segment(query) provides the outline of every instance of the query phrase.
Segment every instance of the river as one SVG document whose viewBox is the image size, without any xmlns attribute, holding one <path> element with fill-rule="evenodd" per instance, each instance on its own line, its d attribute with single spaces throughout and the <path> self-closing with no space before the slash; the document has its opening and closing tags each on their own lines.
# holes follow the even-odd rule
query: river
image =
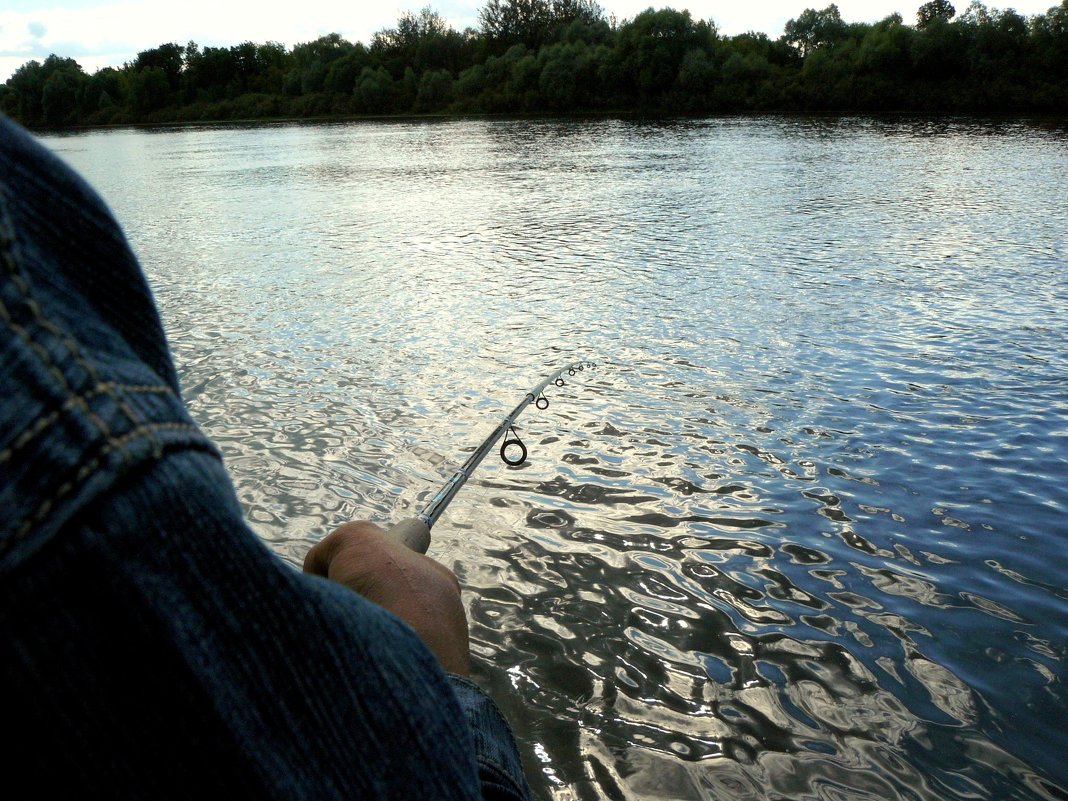
<svg viewBox="0 0 1068 801">
<path fill-rule="evenodd" d="M 131 129 L 43 137 L 107 198 L 143 262 L 159 302 L 191 412 L 220 446 L 253 530 L 293 566 L 333 525 L 356 516 L 386 523 L 414 513 L 535 383 L 568 360 L 597 363 L 547 392 L 548 410 L 528 409 L 517 428 L 531 455 L 521 468 L 488 458 L 436 527 L 431 553 L 458 573 L 470 617 L 476 676 L 512 720 L 538 799 L 718 799 L 1068 799 L 1068 124 L 1047 121 L 904 118 L 741 117 L 700 120 L 460 120 Z"/>
</svg>

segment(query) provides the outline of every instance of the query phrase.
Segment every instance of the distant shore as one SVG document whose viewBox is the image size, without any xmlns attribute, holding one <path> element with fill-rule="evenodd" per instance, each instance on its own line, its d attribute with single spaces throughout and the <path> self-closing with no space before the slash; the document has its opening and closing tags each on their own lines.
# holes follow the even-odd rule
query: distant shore
<svg viewBox="0 0 1068 801">
<path fill-rule="evenodd" d="M 141 53 L 132 63 L 87 74 L 75 60 L 56 55 L 24 64 L 0 88 L 0 111 L 32 129 L 62 129 L 111 126 L 488 115 L 558 115 L 581 114 L 698 115 L 725 113 L 877 113 L 1068 114 L 1068 1 L 1030 18 L 973 2 L 960 17 L 948 0 L 931 0 L 920 7 L 914 25 L 895 14 L 877 23 L 847 23 L 833 4 L 820 11 L 809 9 L 789 22 L 778 40 L 754 33 L 723 37 L 711 22 L 693 20 L 687 11 L 649 10 L 619 25 L 607 20 L 594 3 L 558 4 L 571 11 L 537 18 L 483 19 L 483 30 L 456 32 L 430 9 L 402 16 L 396 28 L 378 32 L 368 47 L 333 34 L 287 49 L 280 44 L 247 42 L 227 48 L 169 43 Z"/>
</svg>

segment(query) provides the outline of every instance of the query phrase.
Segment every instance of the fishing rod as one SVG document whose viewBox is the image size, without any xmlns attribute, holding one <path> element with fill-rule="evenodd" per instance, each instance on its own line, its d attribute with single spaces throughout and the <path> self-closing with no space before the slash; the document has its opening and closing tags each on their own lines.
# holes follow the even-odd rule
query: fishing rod
<svg viewBox="0 0 1068 801">
<path fill-rule="evenodd" d="M 403 520 L 386 533 L 413 550 L 426 554 L 431 539 L 430 530 L 453 499 L 497 441 L 503 439 L 499 451 L 501 459 L 510 466 L 519 466 L 527 460 L 527 450 L 514 428 L 515 419 L 532 403 L 540 410 L 546 409 L 550 403 L 543 393 L 550 384 L 560 387 L 565 385 L 563 373 L 573 376 L 587 368 L 593 368 L 595 364 L 588 362 L 577 362 L 561 368 L 530 390 L 513 410 L 475 450 L 464 463 L 430 500 L 417 516 Z M 517 447 L 519 455 L 509 455 L 514 453 Z"/>
</svg>

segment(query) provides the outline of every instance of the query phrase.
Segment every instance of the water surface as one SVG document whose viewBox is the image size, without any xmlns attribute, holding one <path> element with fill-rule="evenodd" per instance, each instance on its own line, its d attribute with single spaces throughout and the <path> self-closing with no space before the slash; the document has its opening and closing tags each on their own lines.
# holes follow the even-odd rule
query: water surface
<svg viewBox="0 0 1068 801">
<path fill-rule="evenodd" d="M 388 522 L 412 514 L 539 378 L 571 359 L 597 361 L 520 420 L 531 461 L 517 469 L 489 459 L 436 527 L 432 554 L 458 572 L 469 608 L 477 673 L 514 723 L 532 783 L 541 799 L 1067 799 L 1068 522 L 1068 125 L 1021 121 L 833 118 L 733 118 L 675 122 L 489 120 L 105 131 L 46 140 L 102 191 L 123 223 L 156 291 L 192 412 L 221 446 L 252 527 L 291 564 L 334 525 L 353 516 Z"/>
</svg>

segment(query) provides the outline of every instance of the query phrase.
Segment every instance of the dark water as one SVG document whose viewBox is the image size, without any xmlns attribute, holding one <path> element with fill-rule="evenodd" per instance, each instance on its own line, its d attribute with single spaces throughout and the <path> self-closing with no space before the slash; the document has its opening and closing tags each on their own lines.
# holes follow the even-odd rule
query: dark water
<svg viewBox="0 0 1068 801">
<path fill-rule="evenodd" d="M 436 528 L 432 554 L 458 571 L 469 607 L 478 674 L 514 723 L 540 799 L 1068 799 L 1068 489 L 1068 125 L 1009 121 L 762 118 L 669 123 L 481 121 L 102 132 L 47 140 L 105 194 L 122 220 L 158 294 L 192 411 L 221 445 L 252 526 L 293 565 L 333 524 L 354 516 L 393 521 L 414 512 L 539 377 L 574 357 L 598 362 L 520 420 L 532 460 L 519 469 L 488 460 Z"/>
</svg>

